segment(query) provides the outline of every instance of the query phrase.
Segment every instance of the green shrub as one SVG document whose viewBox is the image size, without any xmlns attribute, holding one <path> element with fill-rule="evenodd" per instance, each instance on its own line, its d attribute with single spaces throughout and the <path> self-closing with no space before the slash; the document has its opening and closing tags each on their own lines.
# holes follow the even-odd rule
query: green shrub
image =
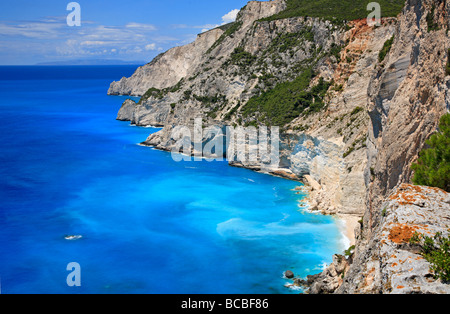
<svg viewBox="0 0 450 314">
<path fill-rule="evenodd" d="M 429 147 L 421 152 L 417 163 L 413 164 L 412 168 L 415 172 L 413 179 L 413 183 L 417 185 L 422 185 L 436 187 L 443 189 L 450 193 L 450 114 L 446 114 L 440 119 L 439 131 L 436 133 L 426 142 Z"/>
<path fill-rule="evenodd" d="M 450 282 L 450 237 L 445 237 L 440 233 L 436 233 L 436 235 L 432 238 L 416 232 L 410 240 L 411 244 L 419 245 L 421 248 L 421 254 L 431 265 L 430 269 L 434 272 L 436 278 L 440 278 L 442 281 L 447 283 Z"/>
<path fill-rule="evenodd" d="M 379 54 L 379 62 L 382 62 L 391 49 L 393 43 L 395 38 L 394 34 L 390 39 L 386 41 L 382 49 Z"/>
<path fill-rule="evenodd" d="M 138 103 L 139 104 L 141 104 L 145 101 L 151 97 L 157 97 L 155 98 L 161 99 L 164 97 L 164 93 L 162 90 L 155 88 L 151 88 L 147 90 L 147 91 L 140 99 Z"/>
<path fill-rule="evenodd" d="M 228 121 L 229 120 L 230 120 L 233 115 L 235 115 L 239 108 L 241 104 L 239 101 L 238 104 L 235 106 L 225 115 L 224 120 Z"/>
<path fill-rule="evenodd" d="M 261 84 L 262 84 L 266 87 L 272 87 L 277 79 L 273 74 L 264 73 L 263 75 L 259 77 L 258 83 Z"/>
<path fill-rule="evenodd" d="M 296 46 L 300 43 L 300 38 L 299 33 L 281 33 L 275 38 L 271 41 L 271 45 L 267 48 L 267 53 L 283 53 L 292 48 Z"/>
<path fill-rule="evenodd" d="M 349 257 L 353 255 L 355 249 L 355 245 L 352 246 L 344 252 L 344 255 L 347 257 Z"/>
<path fill-rule="evenodd" d="M 339 62 L 341 61 L 341 52 L 343 48 L 343 46 L 342 45 L 338 45 L 334 43 L 333 42 L 330 48 L 330 55 L 334 55 L 338 63 Z"/>
<path fill-rule="evenodd" d="M 182 99 L 186 100 L 189 100 L 191 96 L 192 92 L 192 90 L 187 90 L 185 91 L 184 92 L 184 98 Z"/>
<path fill-rule="evenodd" d="M 184 79 L 181 79 L 176 85 L 163 89 L 152 88 L 148 89 L 146 93 L 142 96 L 138 104 L 142 104 L 143 101 L 145 101 L 151 97 L 156 97 L 154 98 L 160 99 L 164 98 L 168 93 L 172 93 L 176 92 L 180 90 L 184 82 Z"/>
<path fill-rule="evenodd" d="M 231 64 L 237 65 L 242 67 L 246 67 L 252 65 L 253 63 L 257 58 L 257 57 L 246 51 L 245 51 L 243 47 L 237 47 L 231 54 L 230 56 L 231 60 Z"/>
<path fill-rule="evenodd" d="M 355 115 L 364 110 L 364 108 L 357 106 L 351 113 L 352 116 Z"/>
<path fill-rule="evenodd" d="M 224 32 L 214 44 L 207 50 L 207 54 L 208 54 L 217 47 L 228 37 L 233 37 L 235 32 L 239 30 L 242 26 L 242 22 L 233 22 L 219 27 L 218 28 L 222 29 Z"/>
<path fill-rule="evenodd" d="M 333 88 L 333 90 L 339 92 L 343 90 L 343 84 L 339 84 L 339 85 L 336 84 Z"/>
<path fill-rule="evenodd" d="M 201 96 L 194 94 L 191 96 L 196 100 L 200 102 L 204 105 L 210 107 L 208 106 L 214 105 L 218 103 L 222 103 L 226 102 L 226 97 L 225 95 L 217 94 L 213 96 Z"/>
<path fill-rule="evenodd" d="M 431 9 L 428 13 L 426 17 L 427 24 L 428 28 L 428 32 L 433 31 L 439 30 L 439 25 L 434 21 L 435 13 L 435 8 L 436 10 L 435 4 L 433 4 Z"/>
<path fill-rule="evenodd" d="M 355 148 L 356 147 L 352 146 L 343 154 L 344 159 L 345 158 L 350 155 L 354 150 L 355 152 Z"/>
<path fill-rule="evenodd" d="M 308 68 L 301 73 L 294 81 L 279 83 L 273 88 L 262 93 L 261 95 L 252 97 L 243 107 L 242 111 L 243 117 L 252 117 L 257 118 L 261 115 L 263 122 L 267 125 L 278 126 L 282 127 L 301 115 L 307 115 L 322 110 L 325 105 L 323 98 L 332 83 L 324 81 L 324 79 L 320 77 L 318 84 L 307 91 L 311 81 L 314 76 L 312 69 Z"/>
<path fill-rule="evenodd" d="M 261 20 L 268 21 L 301 16 L 308 17 L 317 17 L 327 19 L 336 22 L 345 20 L 348 21 L 368 17 L 367 5 L 373 0 L 342 0 L 338 1 L 326 0 L 316 0 L 312 1 L 308 0 L 287 0 L 287 9 L 273 16 Z M 377 0 L 382 9 L 382 17 L 393 17 L 398 15 L 401 11 L 405 3 L 403 0 Z"/>
</svg>

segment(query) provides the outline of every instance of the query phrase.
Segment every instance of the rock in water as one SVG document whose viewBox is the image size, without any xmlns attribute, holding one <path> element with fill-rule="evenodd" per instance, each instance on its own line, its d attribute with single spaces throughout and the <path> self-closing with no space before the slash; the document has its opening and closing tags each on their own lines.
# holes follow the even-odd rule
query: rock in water
<svg viewBox="0 0 450 314">
<path fill-rule="evenodd" d="M 294 273 L 291 271 L 289 270 L 285 272 L 284 275 L 286 278 L 290 279 L 294 278 Z"/>
</svg>

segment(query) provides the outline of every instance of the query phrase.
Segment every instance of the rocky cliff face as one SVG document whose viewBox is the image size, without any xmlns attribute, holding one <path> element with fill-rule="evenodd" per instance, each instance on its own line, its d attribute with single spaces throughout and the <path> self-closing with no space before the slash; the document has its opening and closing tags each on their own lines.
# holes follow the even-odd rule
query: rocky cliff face
<svg viewBox="0 0 450 314">
<path fill-rule="evenodd" d="M 142 96 L 151 87 L 160 89 L 172 86 L 179 82 L 183 78 L 187 76 L 199 63 L 203 52 L 209 48 L 224 32 L 219 29 L 215 29 L 204 34 L 200 34 L 195 42 L 185 46 L 177 47 L 173 48 L 166 52 L 156 57 L 153 61 L 148 64 L 138 68 L 131 78 L 123 78 L 118 82 L 113 82 L 108 91 L 108 95 L 125 95 Z"/>
<path fill-rule="evenodd" d="M 418 157 L 418 152 L 424 147 L 426 139 L 437 130 L 440 117 L 447 112 L 449 104 L 448 96 L 450 84 L 450 78 L 445 72 L 445 67 L 447 60 L 450 43 L 448 34 L 450 10 L 450 3 L 446 1 L 423 1 L 407 1 L 403 12 L 399 18 L 399 23 L 396 29 L 392 49 L 378 69 L 368 90 L 368 94 L 370 99 L 368 108 L 371 119 L 369 130 L 369 164 L 373 170 L 373 178 L 369 178 L 369 172 L 367 176 L 371 195 L 368 199 L 370 206 L 376 208 L 392 190 L 400 184 L 411 180 L 410 164 Z M 432 23 L 436 29 L 431 30 L 428 18 L 432 19 Z M 369 226 L 377 221 L 368 221 Z"/>
<path fill-rule="evenodd" d="M 234 165 L 273 173 L 291 178 L 304 178 L 310 189 L 310 208 L 326 214 L 348 215 L 362 219 L 356 230 L 357 248 L 353 259 L 344 263 L 342 259 L 323 275 L 315 278 L 316 285 L 312 292 L 411 292 L 417 290 L 413 284 L 405 285 L 408 279 L 398 282 L 391 278 L 394 273 L 383 265 L 389 262 L 384 253 L 399 256 L 408 255 L 395 245 L 381 246 L 389 224 L 382 212 L 390 211 L 397 221 L 409 215 L 411 208 L 402 208 L 396 217 L 397 206 L 392 202 L 384 206 L 386 199 L 411 179 L 410 164 L 416 159 L 426 140 L 436 130 L 439 119 L 450 107 L 450 77 L 444 72 L 450 45 L 448 33 L 450 2 L 440 0 L 408 0 L 398 18 L 384 18 L 381 26 L 371 27 L 362 19 L 345 25 L 310 17 L 295 17 L 270 21 L 260 21 L 287 8 L 284 0 L 267 2 L 250 1 L 238 15 L 236 22 L 201 34 L 194 43 L 172 49 L 137 70 L 133 76 L 111 84 L 108 94 L 135 95 L 143 96 L 139 104 L 127 99 L 116 118 L 144 126 L 162 126 L 163 130 L 150 136 L 143 144 L 170 151 L 176 144 L 173 133 L 185 125 L 193 132 L 195 121 L 201 121 L 204 127 L 215 125 L 224 130 L 226 126 L 278 125 L 282 127 L 279 167 L 266 169 L 262 160 L 251 163 L 229 161 Z M 315 109 L 298 109 L 298 102 L 293 108 L 254 106 L 255 100 L 262 101 L 278 90 L 282 96 L 303 85 L 305 102 Z M 427 189 L 425 207 L 440 205 L 445 213 L 448 197 Z M 433 283 L 424 291 L 441 292 L 446 288 Z M 319 283 L 325 280 L 334 284 L 325 288 Z M 190 143 L 190 153 L 195 154 L 194 143 Z M 422 272 L 420 282 L 430 279 Z M 414 267 L 425 269 L 418 261 Z M 204 144 L 210 137 L 206 136 L 200 141 Z M 418 220 L 414 224 L 427 224 Z"/>
<path fill-rule="evenodd" d="M 370 121 L 368 132 L 368 165 L 365 171 L 367 209 L 357 233 L 357 243 L 355 256 L 343 280 L 326 292 L 345 293 L 449 293 L 448 285 L 435 280 L 430 272 L 430 265 L 407 245 L 415 230 L 430 235 L 440 232 L 448 234 L 450 223 L 448 219 L 449 206 L 448 193 L 439 190 L 406 185 L 411 179 L 411 163 L 416 160 L 427 139 L 436 131 L 440 117 L 449 110 L 449 84 L 450 78 L 445 72 L 445 65 L 450 45 L 448 33 L 450 10 L 450 3 L 445 1 L 419 1 L 409 0 L 406 4 L 396 26 L 392 47 L 385 60 L 376 67 L 367 90 Z M 319 287 L 324 285 L 323 277 L 316 283 Z"/>
<path fill-rule="evenodd" d="M 401 184 L 387 199 L 381 206 L 382 217 L 379 224 L 373 229 L 373 234 L 364 246 L 358 245 L 353 256 L 347 258 L 340 255 L 334 256 L 333 262 L 323 273 L 308 277 L 306 281 L 296 280 L 296 284 L 309 287 L 309 293 L 316 294 L 328 294 L 332 293 L 349 294 L 416 294 L 420 293 L 433 294 L 450 294 L 450 286 L 435 278 L 433 273 L 430 269 L 430 264 L 421 254 L 420 248 L 409 243 L 415 232 L 431 236 L 439 232 L 445 235 L 449 234 L 450 220 L 450 194 L 435 188 L 423 187 Z"/>
<path fill-rule="evenodd" d="M 433 237 L 438 232 L 448 236 L 450 226 L 450 194 L 435 188 L 421 187 L 402 184 L 390 195 L 380 208 L 381 214 L 380 221 L 372 232 L 372 237 L 368 239 L 367 244 L 358 246 L 355 260 L 345 276 L 342 284 L 335 293 L 391 293 L 395 294 L 412 293 L 450 293 L 450 285 L 444 283 L 440 280 L 435 279 L 430 267 L 430 263 L 426 261 L 420 253 L 420 249 L 409 243 L 415 232 Z"/>
</svg>

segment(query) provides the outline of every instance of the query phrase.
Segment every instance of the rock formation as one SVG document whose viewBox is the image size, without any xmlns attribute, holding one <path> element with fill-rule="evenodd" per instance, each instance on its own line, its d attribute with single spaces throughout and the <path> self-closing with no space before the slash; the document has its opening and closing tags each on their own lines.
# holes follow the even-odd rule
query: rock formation
<svg viewBox="0 0 450 314">
<path fill-rule="evenodd" d="M 439 232 L 448 235 L 450 228 L 450 194 L 436 188 L 421 187 L 402 184 L 386 200 L 379 209 L 381 217 L 378 224 L 372 231 L 371 238 L 362 240 L 358 244 L 353 262 L 346 273 L 341 285 L 331 292 L 342 293 L 391 293 L 395 294 L 412 293 L 450 293 L 450 285 L 435 278 L 430 268 L 430 263 L 426 261 L 420 253 L 420 250 L 409 243 L 415 232 L 432 236 Z M 316 285 L 323 285 L 320 281 Z"/>
</svg>

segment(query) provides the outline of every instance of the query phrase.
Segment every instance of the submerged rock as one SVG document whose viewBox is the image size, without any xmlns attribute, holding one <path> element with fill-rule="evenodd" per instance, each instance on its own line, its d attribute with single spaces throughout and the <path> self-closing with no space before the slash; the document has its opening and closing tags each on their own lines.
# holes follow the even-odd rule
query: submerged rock
<svg viewBox="0 0 450 314">
<path fill-rule="evenodd" d="M 291 271 L 289 270 L 285 272 L 284 275 L 286 278 L 290 279 L 294 278 L 294 273 Z"/>
</svg>

